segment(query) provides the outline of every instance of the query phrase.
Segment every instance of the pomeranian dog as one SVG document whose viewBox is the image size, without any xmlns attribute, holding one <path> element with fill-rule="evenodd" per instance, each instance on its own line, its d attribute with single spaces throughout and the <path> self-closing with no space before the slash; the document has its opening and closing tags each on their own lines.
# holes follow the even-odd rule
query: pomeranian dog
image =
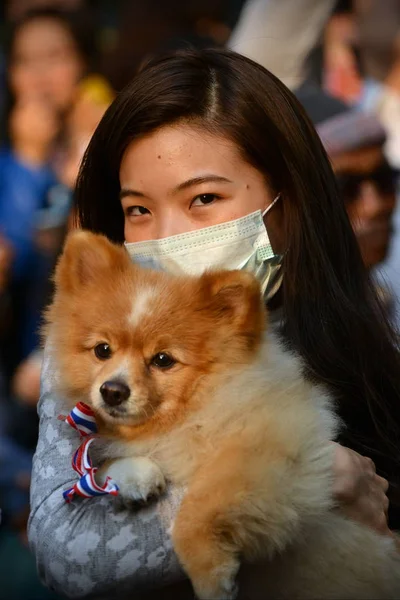
<svg viewBox="0 0 400 600">
<path fill-rule="evenodd" d="M 132 263 L 125 249 L 109 242 L 105 237 L 82 231 L 70 234 L 55 274 L 56 294 L 46 316 L 45 335 L 51 339 L 50 349 L 59 372 L 59 390 L 72 406 L 82 400 L 94 410 L 101 435 L 109 439 L 109 453 L 100 475 L 109 475 L 119 484 L 121 494 L 127 501 L 145 499 L 163 492 L 166 480 L 186 490 L 172 529 L 172 540 L 177 554 L 199 598 L 226 600 L 237 595 L 236 580 L 241 561 L 262 562 L 238 594 L 251 599 L 384 599 L 400 597 L 400 559 L 394 541 L 348 519 L 335 509 L 332 494 L 332 441 L 337 435 L 338 424 L 332 401 L 326 391 L 304 379 L 301 362 L 281 346 L 267 326 L 267 317 L 257 281 L 248 272 L 208 272 L 199 277 L 179 276 L 145 270 Z"/>
</svg>

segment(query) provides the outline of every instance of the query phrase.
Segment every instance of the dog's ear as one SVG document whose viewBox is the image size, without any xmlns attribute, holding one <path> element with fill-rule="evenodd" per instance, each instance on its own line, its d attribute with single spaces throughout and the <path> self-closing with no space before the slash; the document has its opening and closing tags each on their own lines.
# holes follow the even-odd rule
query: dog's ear
<svg viewBox="0 0 400 600">
<path fill-rule="evenodd" d="M 265 311 L 263 304 L 260 286 L 255 277 L 246 271 L 222 271 L 220 272 L 209 272 L 203 275 L 204 282 L 211 293 L 212 299 L 212 307 L 221 317 L 228 318 L 235 324 L 239 326 L 250 327 L 259 327 L 263 320 Z"/>
<path fill-rule="evenodd" d="M 59 260 L 54 277 L 56 288 L 68 292 L 76 292 L 86 285 L 97 281 L 114 273 L 129 268 L 132 264 L 124 247 L 111 243 L 105 236 L 81 230 L 70 233 L 67 237 L 62 254 Z"/>
</svg>

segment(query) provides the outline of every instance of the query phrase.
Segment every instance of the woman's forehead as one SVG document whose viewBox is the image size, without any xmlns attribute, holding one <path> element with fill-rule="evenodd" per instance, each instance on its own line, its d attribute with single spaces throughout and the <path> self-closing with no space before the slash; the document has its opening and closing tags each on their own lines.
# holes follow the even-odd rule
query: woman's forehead
<svg viewBox="0 0 400 600">
<path fill-rule="evenodd" d="M 179 185 L 183 181 L 202 174 L 212 174 L 231 179 L 244 176 L 249 177 L 255 169 L 243 159 L 237 146 L 229 139 L 188 125 L 180 124 L 164 127 L 135 141 L 131 142 L 123 156 L 120 167 L 120 176 L 121 188 L 128 184 L 144 184 L 159 177 L 173 186 Z"/>
</svg>

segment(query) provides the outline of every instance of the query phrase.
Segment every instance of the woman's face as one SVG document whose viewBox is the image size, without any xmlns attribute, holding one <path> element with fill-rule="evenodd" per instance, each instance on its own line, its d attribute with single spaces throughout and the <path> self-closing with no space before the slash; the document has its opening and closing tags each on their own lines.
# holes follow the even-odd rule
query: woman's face
<svg viewBox="0 0 400 600">
<path fill-rule="evenodd" d="M 82 75 L 84 66 L 73 39 L 67 28 L 55 19 L 49 18 L 38 18 L 22 26 L 17 33 L 14 42 L 10 66 L 10 85 L 13 93 L 17 100 L 36 99 L 47 101 L 57 110 L 63 111 L 68 108 L 74 97 L 77 84 Z"/>
<path fill-rule="evenodd" d="M 259 209 L 264 210 L 271 204 L 275 195 L 266 182 L 264 176 L 242 158 L 236 146 L 228 139 L 211 134 L 186 124 L 179 124 L 164 127 L 130 144 L 124 154 L 120 168 L 121 202 L 125 218 L 125 239 L 128 243 L 162 238 L 229 221 L 246 215 Z M 281 209 L 279 201 L 266 217 L 268 232 L 275 251 L 280 251 Z"/>
</svg>

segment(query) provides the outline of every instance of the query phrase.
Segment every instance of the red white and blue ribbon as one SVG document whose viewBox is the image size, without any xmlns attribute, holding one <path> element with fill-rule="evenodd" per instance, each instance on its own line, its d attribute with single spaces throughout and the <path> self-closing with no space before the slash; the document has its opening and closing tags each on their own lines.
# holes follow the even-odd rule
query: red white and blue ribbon
<svg viewBox="0 0 400 600">
<path fill-rule="evenodd" d="M 79 402 L 65 419 L 67 423 L 79 432 L 82 436 L 86 436 L 91 435 L 97 433 L 97 428 L 95 420 L 95 416 L 92 410 L 84 402 Z"/>
<path fill-rule="evenodd" d="M 90 498 L 107 494 L 118 495 L 118 486 L 109 476 L 102 486 L 98 485 L 95 480 L 95 475 L 98 469 L 92 466 L 91 460 L 89 456 L 89 448 L 95 437 L 94 435 L 97 431 L 94 412 L 85 404 L 80 401 L 65 419 L 67 423 L 79 432 L 84 439 L 82 443 L 73 455 L 72 464 L 73 469 L 80 475 L 80 479 L 75 483 L 73 487 L 63 492 L 63 496 L 66 502 L 71 502 L 75 496 L 80 496 L 86 498 Z"/>
</svg>

